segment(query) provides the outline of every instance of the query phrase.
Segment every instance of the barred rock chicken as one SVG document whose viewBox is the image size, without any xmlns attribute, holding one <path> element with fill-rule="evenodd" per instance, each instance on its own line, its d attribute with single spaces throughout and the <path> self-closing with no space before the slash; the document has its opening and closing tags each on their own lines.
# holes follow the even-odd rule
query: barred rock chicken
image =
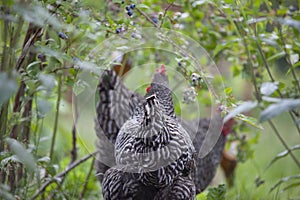
<svg viewBox="0 0 300 200">
<path fill-rule="evenodd" d="M 114 70 L 105 70 L 100 78 L 99 83 L 97 90 L 99 95 L 99 100 L 96 109 L 97 116 L 95 120 L 95 125 L 96 133 L 98 138 L 97 143 L 97 148 L 98 152 L 96 162 L 95 160 L 96 173 L 98 178 L 100 182 L 102 182 L 104 173 L 109 169 L 108 165 L 111 166 L 115 165 L 114 148 L 115 141 L 118 133 L 121 127 L 129 118 L 133 113 L 135 107 L 145 99 L 138 93 L 131 92 L 122 82 L 119 76 L 121 72 L 128 71 L 126 62 L 125 70 L 120 70 L 120 66 L 114 67 Z M 161 68 L 158 68 L 153 77 L 153 82 L 159 83 L 161 77 L 168 78 L 165 74 L 165 69 L 163 65 Z M 169 108 L 174 113 L 173 106 Z M 162 103 L 166 106 L 165 102 Z M 160 98 L 163 99 L 168 99 L 166 98 Z"/>
<path fill-rule="evenodd" d="M 194 199 L 195 195 L 195 187 L 190 175 L 194 166 L 194 148 L 188 134 L 176 120 L 164 114 L 163 110 L 156 96 L 153 95 L 146 98 L 146 102 L 138 106 L 133 116 L 123 125 L 118 134 L 115 146 L 116 152 L 116 167 L 109 170 L 105 173 L 103 183 L 103 193 L 105 198 L 110 199 L 126 198 L 141 199 L 135 195 L 139 195 L 139 190 L 142 195 L 144 190 L 157 191 L 159 194 L 149 199 L 162 199 L 162 194 L 167 198 L 180 199 Z M 129 180 L 129 184 L 122 182 L 122 180 Z M 149 197 L 150 196 L 146 196 L 142 199 Z M 116 188 L 123 188 L 116 190 Z M 121 170 L 117 169 L 121 167 Z"/>
</svg>

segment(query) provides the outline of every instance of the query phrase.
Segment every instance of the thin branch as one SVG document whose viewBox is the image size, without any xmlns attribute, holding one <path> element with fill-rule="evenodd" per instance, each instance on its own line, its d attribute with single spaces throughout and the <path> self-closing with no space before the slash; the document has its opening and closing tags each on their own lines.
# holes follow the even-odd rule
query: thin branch
<svg viewBox="0 0 300 200">
<path fill-rule="evenodd" d="M 86 161 L 90 158 L 96 155 L 97 153 L 96 151 L 88 155 L 77 161 L 76 161 L 69 166 L 62 172 L 58 174 L 51 179 L 44 183 L 38 190 L 30 199 L 30 200 L 34 200 L 35 199 L 44 192 L 47 187 L 52 183 L 57 182 L 64 177 L 71 171 L 76 167 L 80 165 L 82 163 Z"/>
<path fill-rule="evenodd" d="M 1 62 L 0 71 L 4 71 L 9 69 L 9 66 L 7 65 L 8 57 L 8 38 L 9 32 L 8 34 L 9 28 L 9 20 L 7 19 L 5 19 L 3 25 L 3 30 L 4 32 L 2 33 L 3 37 L 3 45 L 2 58 Z M 7 7 L 5 6 L 1 9 L 4 9 L 5 14 L 9 14 L 9 11 Z"/>
<path fill-rule="evenodd" d="M 273 76 L 272 75 L 270 68 L 263 52 L 260 45 L 259 44 L 257 40 L 255 41 L 258 48 L 266 69 L 267 69 L 268 73 L 269 76 L 272 82 L 275 82 L 275 80 Z M 293 114 L 294 112 L 295 116 L 299 116 L 299 115 L 296 111 L 292 110 L 293 111 L 289 111 L 289 114 L 292 119 L 293 122 L 296 127 L 297 130 L 300 136 L 300 128 L 298 124 L 297 123 L 296 119 Z M 280 97 L 280 98 L 284 98 L 284 97 L 281 92 L 279 88 L 277 88 L 277 91 Z"/>
<path fill-rule="evenodd" d="M 250 57 L 250 52 L 247 47 L 247 45 L 245 41 L 245 38 L 243 34 L 241 34 L 239 25 L 236 23 L 234 23 L 238 32 L 238 33 L 242 38 L 244 42 L 245 47 L 247 52 L 247 59 L 250 65 L 251 65 L 252 71 L 251 69 L 252 77 L 253 85 L 254 85 L 256 93 L 256 97 L 259 102 L 261 101 L 261 96 L 258 90 L 258 89 L 255 77 L 254 78 L 254 73 L 253 71 L 254 67 L 252 64 Z M 280 134 L 271 120 L 268 120 L 268 122 L 278 138 L 283 145 L 288 151 L 292 158 L 298 166 L 299 168 L 300 166 L 300 164 L 298 160 L 290 150 L 290 149 L 285 141 L 281 136 Z M 273 83 L 275 80 L 272 75 L 268 64 L 266 59 L 258 42 L 256 41 L 257 46 L 261 55 L 266 68 L 267 68 L 268 73 Z M 282 97 L 280 93 L 280 90 L 279 93 L 281 97 Z M 292 117 L 293 119 L 293 116 Z M 298 129 L 298 126 L 297 127 Z"/>
<path fill-rule="evenodd" d="M 160 28 L 160 26 L 153 21 L 149 16 L 140 9 L 138 8 L 136 8 L 137 11 L 147 19 L 147 21 L 148 21 L 153 24 L 156 28 Z"/>
<path fill-rule="evenodd" d="M 275 81 L 274 77 L 273 77 L 268 63 L 264 55 L 260 45 L 259 45 L 257 40 L 255 40 L 257 48 L 258 48 L 259 52 L 259 53 L 261 56 L 264 63 L 265 67 L 267 70 L 269 76 L 272 82 L 276 82 Z"/>
<path fill-rule="evenodd" d="M 281 136 L 277 129 L 271 120 L 268 120 L 268 122 L 271 127 L 280 141 L 288 152 L 292 158 L 298 166 L 300 169 L 300 163 L 294 154 L 289 147 L 285 141 Z"/>
<path fill-rule="evenodd" d="M 65 66 L 67 67 L 63 67 L 57 68 L 53 70 L 49 71 L 49 73 L 56 73 L 58 71 L 68 69 L 72 69 L 75 67 L 73 66 Z"/>
<path fill-rule="evenodd" d="M 287 56 L 288 65 L 292 74 L 293 77 L 296 83 L 298 90 L 299 94 L 300 92 L 300 86 L 299 81 L 297 77 L 294 69 L 289 55 L 287 50 L 284 38 L 281 27 L 280 26 L 278 27 L 280 36 L 282 43 L 283 48 L 285 53 Z"/>
<path fill-rule="evenodd" d="M 95 158 L 94 157 L 90 166 L 90 168 L 85 181 L 83 187 L 82 191 L 81 191 L 79 199 L 81 199 L 79 200 L 83 199 L 85 192 L 87 187 L 88 181 L 89 180 L 92 173 L 92 171 L 94 167 Z"/>
<path fill-rule="evenodd" d="M 161 22 L 159 28 L 161 28 L 164 22 L 164 19 L 167 13 L 167 12 L 171 7 L 174 3 L 175 2 L 171 2 L 164 11 L 164 14 L 163 14 Z"/>
<path fill-rule="evenodd" d="M 36 38 L 42 35 L 43 31 L 43 29 L 35 27 L 31 27 L 34 25 L 30 24 L 28 29 L 27 32 L 27 36 L 26 34 L 25 38 L 21 55 L 20 56 L 17 61 L 16 66 L 17 71 L 19 71 L 23 62 L 24 61 L 27 54 L 30 48 L 34 43 Z M 34 32 L 33 34 L 31 33 Z"/>
<path fill-rule="evenodd" d="M 49 156 L 51 160 L 52 160 L 54 149 L 55 142 L 57 131 L 58 126 L 59 110 L 60 103 L 61 97 L 62 81 L 62 75 L 59 75 L 58 80 L 58 89 L 57 93 L 58 95 L 56 104 L 56 108 L 55 119 L 53 131 L 51 145 L 50 150 L 50 154 Z"/>
<path fill-rule="evenodd" d="M 167 36 L 165 38 L 167 42 L 168 42 L 175 48 L 184 55 L 189 57 L 200 69 L 200 72 L 204 74 L 205 70 L 201 68 L 201 64 L 199 63 L 198 59 L 197 59 L 191 54 L 190 54 L 185 50 L 176 44 L 175 45 L 174 41 Z M 145 13 L 139 9 L 137 7 L 138 12 L 145 17 L 147 21 L 148 21 L 154 25 L 160 33 L 163 33 L 160 26 L 152 21 L 152 19 Z M 211 90 L 212 95 L 218 100 L 219 98 L 213 87 L 204 75 L 203 78 L 209 90 L 210 92 Z"/>
<path fill-rule="evenodd" d="M 75 99 L 75 98 L 73 99 L 74 103 L 74 113 L 75 111 L 74 116 L 75 114 L 74 119 L 74 121 L 72 131 L 72 149 L 70 153 L 71 157 L 69 165 L 73 163 L 77 158 L 77 152 L 76 139 L 77 141 L 76 135 L 77 129 L 76 129 L 78 118 L 78 114 L 77 103 Z"/>
</svg>

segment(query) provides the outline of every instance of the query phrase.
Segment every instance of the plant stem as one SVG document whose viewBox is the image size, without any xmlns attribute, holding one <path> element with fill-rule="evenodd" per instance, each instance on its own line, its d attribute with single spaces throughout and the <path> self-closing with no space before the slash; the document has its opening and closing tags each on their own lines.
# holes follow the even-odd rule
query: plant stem
<svg viewBox="0 0 300 200">
<path fill-rule="evenodd" d="M 296 83 L 297 89 L 298 89 L 298 93 L 300 93 L 300 85 L 299 81 L 297 77 L 291 61 L 289 54 L 287 50 L 286 45 L 282 31 L 281 27 L 279 26 L 278 28 L 280 37 L 282 42 L 282 44 L 284 51 L 287 56 L 287 61 L 289 68 Z"/>
<path fill-rule="evenodd" d="M 9 69 L 8 65 L 7 67 L 8 55 L 9 57 L 8 52 L 8 46 L 7 48 L 8 42 L 8 35 L 9 27 L 9 23 L 8 19 L 6 19 L 4 20 L 3 33 L 3 44 L 2 59 L 0 69 L 0 71 L 5 71 Z M 9 10 L 5 7 L 3 8 L 4 10 L 4 15 L 9 14 Z"/>
<path fill-rule="evenodd" d="M 258 90 L 258 88 L 254 74 L 254 67 L 252 64 L 250 57 L 251 56 L 246 44 L 245 37 L 240 33 L 240 29 L 238 25 L 239 24 L 235 24 L 237 27 L 238 32 L 239 30 L 239 34 L 242 38 L 243 39 L 247 54 L 247 59 L 250 65 L 251 65 L 251 69 L 252 79 L 256 94 L 256 98 L 258 101 L 259 103 L 262 99 L 261 96 Z M 292 158 L 298 166 L 299 167 L 300 167 L 300 163 L 291 151 L 287 144 L 281 136 L 271 120 L 268 120 L 268 122 L 272 128 L 278 138 L 283 145 L 288 151 Z M 275 80 L 273 77 L 271 72 L 267 61 L 266 58 L 265 58 L 261 48 L 257 41 L 256 40 L 256 44 L 258 48 L 259 52 L 262 57 L 264 63 L 269 75 L 269 76 L 273 83 Z M 280 91 L 279 92 L 280 94 Z"/>
<path fill-rule="evenodd" d="M 256 39 L 255 43 L 256 41 L 256 47 L 257 45 L 260 54 L 264 63 L 264 65 L 267 70 L 269 76 L 272 82 L 275 82 L 275 80 L 272 74 L 268 63 L 262 50 L 260 45 Z M 295 117 L 294 117 L 293 113 L 297 116 L 298 114 L 294 111 L 289 111 L 289 114 L 292 119 L 293 122 L 296 127 L 297 130 L 300 136 L 300 128 L 296 121 Z M 284 98 L 284 97 L 281 92 L 279 88 L 277 88 L 277 91 L 280 97 L 280 98 Z"/>
<path fill-rule="evenodd" d="M 0 110 L 0 123 L 1 121 L 0 126 L 0 151 L 1 153 L 4 149 L 4 138 L 6 134 L 7 129 L 7 125 L 8 111 L 9 102 L 7 102 L 3 104 Z"/>
<path fill-rule="evenodd" d="M 92 159 L 92 162 L 90 166 L 90 168 L 85 181 L 83 187 L 82 191 L 81 191 L 79 199 L 81 199 L 79 200 L 83 199 L 84 195 L 85 192 L 87 187 L 88 181 L 90 177 L 94 167 L 95 157 Z"/>
<path fill-rule="evenodd" d="M 174 3 L 174 1 L 170 3 L 169 4 L 165 10 L 164 11 L 161 22 L 159 28 L 161 28 L 164 22 L 164 20 L 168 10 L 169 10 Z"/>
<path fill-rule="evenodd" d="M 287 144 L 280 134 L 275 126 L 271 120 L 268 120 L 268 122 L 271 127 L 275 133 L 277 137 L 283 145 L 285 148 L 289 153 L 292 158 L 298 166 L 300 169 L 300 163 L 296 157 Z"/>
<path fill-rule="evenodd" d="M 76 139 L 77 141 L 76 135 L 77 129 L 76 129 L 78 118 L 78 114 L 77 103 L 75 99 L 76 98 L 73 98 L 73 102 L 74 102 L 73 106 L 75 114 L 74 112 L 74 121 L 72 131 L 72 144 L 71 157 L 69 165 L 73 163 L 77 158 L 77 152 Z"/>
<path fill-rule="evenodd" d="M 56 108 L 55 119 L 53 131 L 51 144 L 50 151 L 50 156 L 49 154 L 50 160 L 52 160 L 54 151 L 55 142 L 57 131 L 58 126 L 59 110 L 60 103 L 61 97 L 62 81 L 62 76 L 60 73 L 58 76 L 58 89 L 57 93 L 58 95 L 56 104 Z"/>
<path fill-rule="evenodd" d="M 32 200 L 33 200 L 37 198 L 40 194 L 44 193 L 45 189 L 52 183 L 57 182 L 59 180 L 63 177 L 64 177 L 71 171 L 76 167 L 78 166 L 82 163 L 86 161 L 90 158 L 96 155 L 97 153 L 98 152 L 94 152 L 90 154 L 77 161 L 76 161 L 69 166 L 62 172 L 58 174 L 43 184 L 39 190 L 29 199 Z"/>
</svg>

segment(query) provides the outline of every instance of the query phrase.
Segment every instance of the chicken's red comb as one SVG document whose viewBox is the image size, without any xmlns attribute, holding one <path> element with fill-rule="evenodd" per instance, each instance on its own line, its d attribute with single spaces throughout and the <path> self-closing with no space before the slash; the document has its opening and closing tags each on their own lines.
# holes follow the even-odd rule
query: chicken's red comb
<svg viewBox="0 0 300 200">
<path fill-rule="evenodd" d="M 166 71 L 165 65 L 163 63 L 160 68 L 156 69 L 156 73 L 157 72 L 164 75 Z"/>
<path fill-rule="evenodd" d="M 150 90 L 151 88 L 151 85 L 147 87 L 146 90 L 147 94 Z"/>
</svg>

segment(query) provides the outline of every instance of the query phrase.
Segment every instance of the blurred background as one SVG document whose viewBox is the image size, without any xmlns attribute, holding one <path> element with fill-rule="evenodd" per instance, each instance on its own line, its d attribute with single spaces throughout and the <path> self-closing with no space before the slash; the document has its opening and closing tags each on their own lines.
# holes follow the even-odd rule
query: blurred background
<svg viewBox="0 0 300 200">
<path fill-rule="evenodd" d="M 0 163 L 0 198 L 8 199 L 102 199 L 101 187 L 95 175 L 92 153 L 96 150 L 95 145 L 97 137 L 94 129 L 95 107 L 99 97 L 95 94 L 99 76 L 104 69 L 113 68 L 127 71 L 124 75 L 120 74 L 125 85 L 130 89 L 144 95 L 155 69 L 164 64 L 166 68 L 172 90 L 176 113 L 186 119 L 193 119 L 197 117 L 210 117 L 212 110 L 222 107 L 222 116 L 232 114 L 237 122 L 234 128 L 234 134 L 230 134 L 223 155 L 223 168 L 219 167 L 216 175 L 210 187 L 195 198 L 200 199 L 300 199 L 300 155 L 299 102 L 300 86 L 299 82 L 300 22 L 299 1 L 252 0 L 242 1 L 229 0 L 223 1 L 212 0 L 168 1 L 163 2 L 154 0 L 132 1 L 113 0 L 109 1 L 73 0 L 58 1 L 48 0 L 7 0 L 1 2 L 0 25 L 1 66 L 0 71 Z M 225 178 L 226 161 L 236 162 L 236 168 L 231 169 L 232 179 Z M 182 48 L 163 44 L 165 36 Z M 220 95 L 216 99 L 208 86 L 208 81 Z M 134 49 L 139 43 L 147 43 L 152 48 Z M 178 38 L 164 30 L 168 29 L 183 35 Z M 151 29 L 145 40 L 143 31 L 146 27 Z M 191 79 L 194 72 L 199 78 L 196 83 Z M 256 104 L 251 107 L 246 103 L 250 101 Z M 129 10 L 125 7 L 133 4 L 134 8 Z M 196 92 L 186 94 L 187 89 Z M 86 72 L 88 78 L 82 78 Z M 220 184 L 227 185 L 224 189 Z"/>
</svg>

